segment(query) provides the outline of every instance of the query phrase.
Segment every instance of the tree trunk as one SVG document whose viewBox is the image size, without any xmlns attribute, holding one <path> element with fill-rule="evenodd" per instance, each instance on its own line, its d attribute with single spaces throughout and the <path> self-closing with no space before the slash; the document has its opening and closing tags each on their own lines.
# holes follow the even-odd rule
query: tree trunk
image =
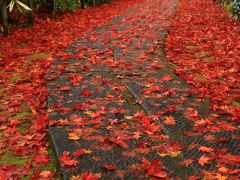
<svg viewBox="0 0 240 180">
<path fill-rule="evenodd" d="M 8 30 L 8 21 L 7 6 L 7 0 L 3 0 L 1 9 L 2 13 L 3 23 L 3 31 L 4 35 L 8 35 L 9 31 Z"/>
<path fill-rule="evenodd" d="M 52 0 L 52 8 L 53 6 L 52 16 L 55 17 L 56 15 L 56 0 Z"/>
<path fill-rule="evenodd" d="M 85 2 L 84 0 L 80 0 L 80 4 L 82 10 L 83 8 L 84 10 Z"/>
<path fill-rule="evenodd" d="M 32 11 L 29 11 L 27 14 L 28 22 L 31 26 L 32 25 L 34 21 L 33 17 L 33 0 L 28 0 L 28 5 L 31 9 Z"/>
</svg>

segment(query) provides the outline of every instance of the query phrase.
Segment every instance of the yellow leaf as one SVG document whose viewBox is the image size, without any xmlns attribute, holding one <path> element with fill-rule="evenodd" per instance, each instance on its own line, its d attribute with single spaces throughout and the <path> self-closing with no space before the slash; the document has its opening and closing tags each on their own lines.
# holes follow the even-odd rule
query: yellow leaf
<svg viewBox="0 0 240 180">
<path fill-rule="evenodd" d="M 68 133 L 68 139 L 73 140 L 79 140 L 82 134 L 82 130 L 78 129 L 76 129 L 72 130 L 72 131 Z"/>
<path fill-rule="evenodd" d="M 92 151 L 91 150 L 83 149 L 83 152 L 86 154 L 92 154 Z"/>
<path fill-rule="evenodd" d="M 40 175 L 42 178 L 49 178 L 49 177 L 51 174 L 51 172 L 46 170 L 45 170 L 41 172 Z"/>
<path fill-rule="evenodd" d="M 125 115 L 125 117 L 124 115 L 125 119 L 129 120 L 133 119 L 133 116 L 131 116 Z"/>
<path fill-rule="evenodd" d="M 47 112 L 53 112 L 55 110 L 49 109 L 47 109 Z"/>
<path fill-rule="evenodd" d="M 181 151 L 167 151 L 169 152 L 162 153 L 158 153 L 159 156 L 162 157 L 168 156 L 175 157 L 179 156 L 181 153 Z"/>
<path fill-rule="evenodd" d="M 75 133 L 69 133 L 68 135 L 68 139 L 73 140 L 79 140 L 80 138 L 80 136 Z"/>
<path fill-rule="evenodd" d="M 175 119 L 171 116 L 165 116 L 165 119 L 164 124 L 169 125 L 175 125 L 176 124 Z"/>
<path fill-rule="evenodd" d="M 216 180 L 227 180 L 228 179 L 227 176 L 222 176 L 221 174 L 217 174 L 216 178 L 218 179 Z"/>
</svg>

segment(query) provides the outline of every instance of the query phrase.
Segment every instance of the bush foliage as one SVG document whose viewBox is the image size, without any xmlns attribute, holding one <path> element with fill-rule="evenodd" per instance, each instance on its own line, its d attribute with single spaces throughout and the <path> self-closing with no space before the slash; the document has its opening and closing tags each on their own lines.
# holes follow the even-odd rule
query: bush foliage
<svg viewBox="0 0 240 180">
<path fill-rule="evenodd" d="M 227 11 L 235 16 L 235 17 L 240 18 L 240 0 L 219 0 L 220 2 L 224 4 L 224 5 L 227 9 Z"/>
<path fill-rule="evenodd" d="M 35 14 L 40 11 L 48 12 L 51 11 L 54 17 L 57 10 L 72 11 L 79 7 L 83 8 L 86 6 L 92 6 L 98 5 L 102 3 L 106 3 L 112 1 L 110 0 L 0 0 L 0 32 L 3 31 L 7 36 L 8 32 L 8 22 L 11 17 L 18 15 L 22 14 L 24 16 L 28 19 L 28 24 L 32 24 L 33 22 L 33 14 Z"/>
</svg>

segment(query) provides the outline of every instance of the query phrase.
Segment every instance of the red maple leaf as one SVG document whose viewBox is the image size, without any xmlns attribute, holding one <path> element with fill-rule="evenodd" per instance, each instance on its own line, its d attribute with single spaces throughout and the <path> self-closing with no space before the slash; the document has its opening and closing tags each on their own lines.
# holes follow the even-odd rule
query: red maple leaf
<svg viewBox="0 0 240 180">
<path fill-rule="evenodd" d="M 48 125 L 49 119 L 47 115 L 43 116 L 39 116 L 34 123 L 33 127 L 38 131 L 40 131 L 44 130 L 47 125 Z"/>
<path fill-rule="evenodd" d="M 78 157 L 86 153 L 81 149 L 78 150 L 73 152 L 74 157 Z"/>
<path fill-rule="evenodd" d="M 70 157 L 70 152 L 64 151 L 61 156 L 60 159 L 62 165 L 65 166 L 74 166 L 75 167 L 78 163 L 79 162 L 75 160 Z"/>
<path fill-rule="evenodd" d="M 147 170 L 148 175 L 161 178 L 165 178 L 167 175 L 167 173 L 163 170 L 164 168 L 163 166 L 158 159 L 154 160 L 155 161 L 149 162 L 146 158 L 142 158 L 143 166 L 145 170 Z"/>
<path fill-rule="evenodd" d="M 210 162 L 208 161 L 212 159 L 206 156 L 207 155 L 202 155 L 199 159 L 198 161 L 200 165 L 204 166 L 205 164 L 209 164 Z"/>
<path fill-rule="evenodd" d="M 110 163 L 106 163 L 101 166 L 104 167 L 106 169 L 111 171 L 114 170 L 118 169 L 116 166 Z"/>
<path fill-rule="evenodd" d="M 49 156 L 48 156 L 44 154 L 41 154 L 39 155 L 34 158 L 37 164 L 44 164 L 48 163 L 50 159 Z"/>
<path fill-rule="evenodd" d="M 81 75 L 77 75 L 75 76 L 74 76 L 71 82 L 72 82 L 74 86 L 78 86 L 80 81 L 84 80 L 83 79 L 83 76 Z"/>
<path fill-rule="evenodd" d="M 93 93 L 92 92 L 88 90 L 84 90 L 84 92 L 83 90 L 81 94 L 84 96 L 89 96 Z"/>
</svg>

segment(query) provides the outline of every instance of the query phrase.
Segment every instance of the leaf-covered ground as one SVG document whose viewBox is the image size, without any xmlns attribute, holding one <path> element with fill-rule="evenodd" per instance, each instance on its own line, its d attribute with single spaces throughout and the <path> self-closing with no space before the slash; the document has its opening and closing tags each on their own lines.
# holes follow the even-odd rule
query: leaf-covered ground
<svg viewBox="0 0 240 180">
<path fill-rule="evenodd" d="M 51 125 L 50 131 L 61 166 L 61 170 L 65 176 L 74 179 L 123 178 L 162 179 L 183 177 L 187 179 L 198 179 L 203 176 L 207 179 L 238 179 L 240 154 L 239 125 L 235 122 L 239 121 L 239 74 L 239 46 L 237 33 L 239 34 L 239 23 L 232 21 L 220 6 L 210 0 L 198 1 L 181 1 L 166 43 L 166 52 L 172 63 L 170 64 L 163 54 L 163 41 L 170 24 L 170 19 L 178 2 L 177 0 L 124 0 L 94 8 L 90 8 L 67 14 L 56 19 L 38 20 L 34 27 L 27 29 L 20 29 L 8 38 L 1 37 L 0 75 L 1 79 L 0 89 L 1 97 L 0 127 L 1 133 L 0 177 L 6 179 L 16 178 L 51 179 L 56 178 L 55 167 L 52 151 L 49 147 L 47 125 Z M 172 69 L 194 87 L 190 86 L 176 76 L 171 70 Z M 80 37 L 66 52 L 62 50 L 79 37 Z M 215 101 L 210 110 L 209 106 L 210 102 L 205 97 Z M 52 63 L 51 69 L 46 77 L 46 72 Z M 49 79 L 48 86 L 48 93 L 45 79 Z M 46 101 L 47 94 L 49 97 L 47 110 Z M 51 121 L 46 115 L 50 113 Z M 59 56 L 54 63 L 55 55 Z"/>
<path fill-rule="evenodd" d="M 239 171 L 239 165 L 240 151 L 239 130 L 237 122 L 231 121 L 230 117 L 210 108 L 211 102 L 196 91 L 188 84 L 170 71 L 174 66 L 165 57 L 163 50 L 166 33 L 171 24 L 170 20 L 178 3 L 176 0 L 144 0 L 135 7 L 128 10 L 83 36 L 70 46 L 52 65 L 47 77 L 49 93 L 48 103 L 51 117 L 51 127 L 49 132 L 56 150 L 57 156 L 61 164 L 61 170 L 65 179 L 76 179 L 90 176 L 103 179 L 142 179 L 171 178 L 198 179 L 202 177 L 206 179 L 216 179 L 236 178 Z M 196 73 L 197 78 L 204 79 L 202 74 Z M 175 52 L 177 46 L 171 51 Z"/>
<path fill-rule="evenodd" d="M 220 4 L 209 0 L 191 0 L 193 1 L 182 0 L 172 24 L 173 26 L 167 39 L 166 46 L 166 50 L 167 56 L 175 66 L 175 71 L 179 76 L 187 81 L 194 86 L 193 91 L 199 92 L 201 96 L 209 98 L 214 102 L 211 108 L 215 110 L 219 110 L 222 114 L 230 114 L 231 116 L 230 121 L 240 121 L 240 53 L 240 21 L 233 21 L 232 17 L 228 16 L 227 14 Z"/>
<path fill-rule="evenodd" d="M 80 36 L 94 27 L 99 26 L 104 23 L 108 19 L 115 16 L 123 10 L 136 4 L 138 0 L 125 0 L 121 1 L 114 1 L 110 4 L 106 4 L 95 8 L 88 8 L 84 10 L 78 10 L 72 13 L 68 13 L 55 19 L 48 19 L 46 20 L 36 19 L 33 27 L 27 29 L 21 28 L 12 30 L 10 37 L 0 37 L 0 131 L 0 155 L 0 179 L 25 178 L 35 177 L 37 179 L 43 178 L 50 179 L 55 176 L 55 168 L 52 151 L 49 147 L 47 130 L 48 120 L 47 116 L 46 97 L 47 95 L 44 77 L 55 55 L 62 51 L 72 42 Z"/>
</svg>

